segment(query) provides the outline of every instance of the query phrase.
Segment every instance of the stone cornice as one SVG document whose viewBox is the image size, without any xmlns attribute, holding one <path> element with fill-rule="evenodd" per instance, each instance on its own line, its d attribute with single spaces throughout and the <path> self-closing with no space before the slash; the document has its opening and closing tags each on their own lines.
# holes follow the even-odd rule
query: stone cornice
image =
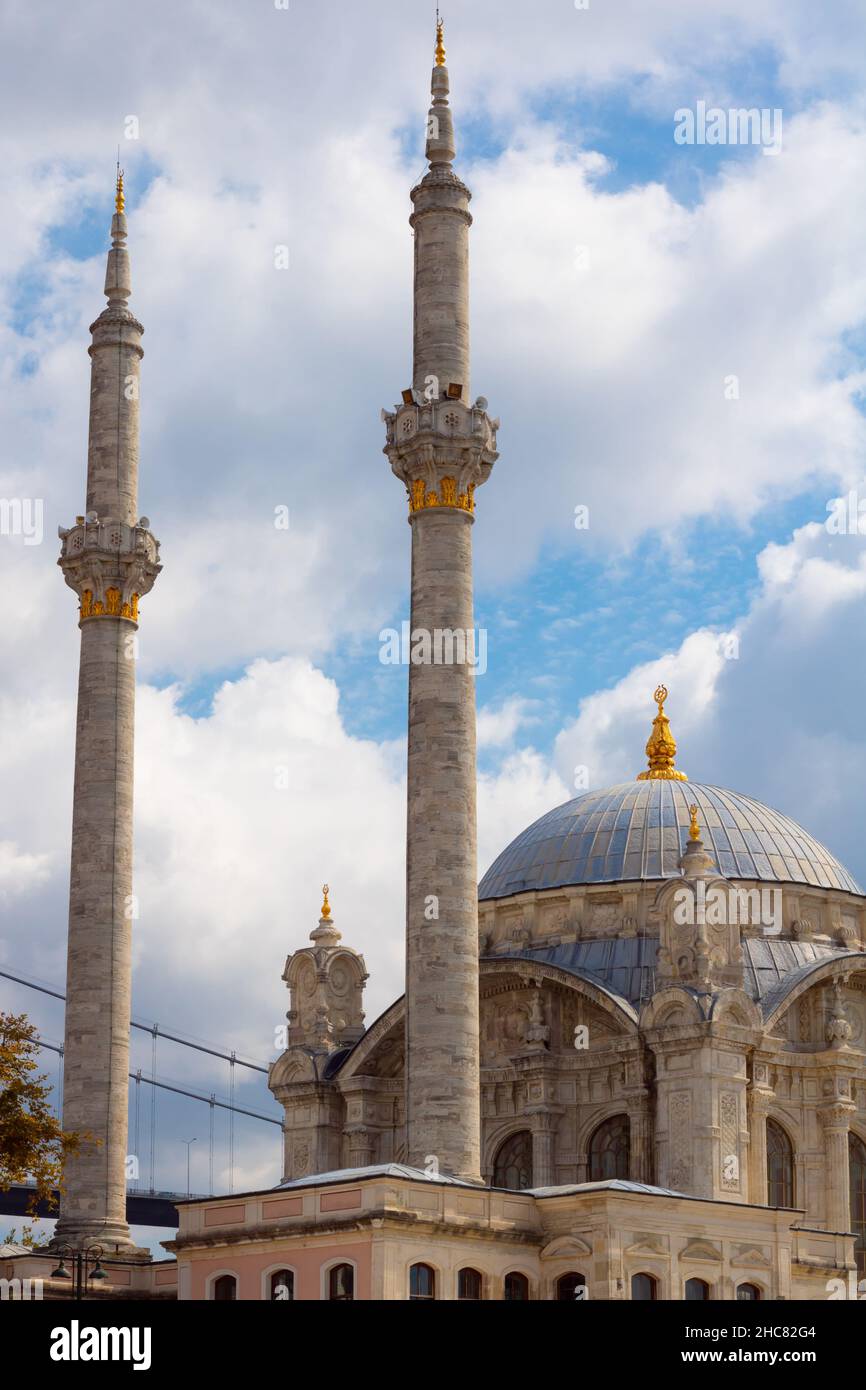
<svg viewBox="0 0 866 1390">
<path fill-rule="evenodd" d="M 544 1236 L 528 1231 L 508 1231 L 499 1226 L 478 1225 L 462 1216 L 434 1218 L 388 1207 L 378 1207 L 346 1220 L 328 1220 L 274 1221 L 240 1228 L 213 1227 L 207 1235 L 198 1232 L 164 1243 L 165 1248 L 175 1251 L 207 1250 L 225 1245 L 246 1245 L 263 1242 L 269 1245 L 276 1239 L 330 1235 L 343 1235 L 371 1228 L 405 1230 L 410 1229 L 418 1233 L 440 1236 L 452 1225 L 454 1234 L 491 1243 L 507 1242 L 519 1245 L 541 1247 Z"/>
</svg>

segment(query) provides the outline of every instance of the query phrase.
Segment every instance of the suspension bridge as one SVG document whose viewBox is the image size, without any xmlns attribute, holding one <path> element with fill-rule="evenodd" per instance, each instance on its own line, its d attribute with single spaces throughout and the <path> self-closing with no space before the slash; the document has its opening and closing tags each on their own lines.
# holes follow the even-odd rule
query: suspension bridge
<svg viewBox="0 0 866 1390">
<path fill-rule="evenodd" d="M 150 1074 L 139 1067 L 129 1073 L 131 1083 L 129 1129 L 131 1153 L 128 1160 L 127 1219 L 130 1224 L 176 1228 L 179 1219 L 174 1202 L 188 1196 L 218 1195 L 215 1183 L 215 1158 L 220 1164 L 228 1194 L 234 1190 L 236 1167 L 236 1116 L 277 1128 L 282 1163 L 283 1120 L 237 1103 L 238 1070 L 267 1077 L 268 1066 L 238 1055 L 235 1050 L 225 1050 L 165 1029 L 158 1024 L 133 1019 L 130 1028 L 150 1037 Z M 208 1191 L 168 1190 L 158 1188 L 156 1178 L 160 1157 L 158 1138 L 160 1131 L 159 1097 L 168 1094 L 207 1107 L 208 1141 Z M 158 1046 L 162 1045 L 184 1048 L 228 1064 L 228 1098 L 220 1098 L 216 1092 L 204 1093 L 157 1075 Z M 24 1183 L 0 1193 L 0 1215 L 26 1216 L 33 1187 Z M 38 1040 L 39 1048 L 57 1055 L 57 1080 L 54 1091 L 57 1115 L 62 1115 L 64 1045 L 41 1035 Z M 65 994 L 46 985 L 0 969 L 0 977 L 22 987 L 65 1003 Z M 227 1117 L 226 1153 L 217 1155 L 220 1145 L 215 1132 L 218 1111 Z M 58 1214 L 43 1203 L 35 1215 L 49 1217 Z M 148 1179 L 140 1177 L 145 1150 L 148 1161 Z M 187 1175 L 189 1171 L 189 1147 L 196 1139 L 175 1141 L 187 1146 Z"/>
</svg>

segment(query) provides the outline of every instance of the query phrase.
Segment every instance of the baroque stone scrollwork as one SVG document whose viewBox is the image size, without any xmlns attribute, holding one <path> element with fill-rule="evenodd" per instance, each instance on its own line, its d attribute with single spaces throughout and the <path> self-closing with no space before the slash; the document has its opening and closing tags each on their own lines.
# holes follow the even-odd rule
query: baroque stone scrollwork
<svg viewBox="0 0 866 1390">
<path fill-rule="evenodd" d="M 675 1092 L 670 1099 L 670 1156 L 669 1177 L 670 1185 L 676 1189 L 688 1191 L 692 1180 L 692 1095 L 687 1092 Z"/>
</svg>

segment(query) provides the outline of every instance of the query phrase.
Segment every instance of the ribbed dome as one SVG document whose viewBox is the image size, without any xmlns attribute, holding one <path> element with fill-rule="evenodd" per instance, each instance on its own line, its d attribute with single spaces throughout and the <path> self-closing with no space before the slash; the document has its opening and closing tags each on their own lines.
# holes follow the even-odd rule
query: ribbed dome
<svg viewBox="0 0 866 1390">
<path fill-rule="evenodd" d="M 739 793 L 691 782 L 652 780 L 630 782 L 585 794 L 550 811 L 521 833 L 496 859 L 481 881 L 478 897 L 488 900 L 525 891 L 573 885 L 670 878 L 679 875 L 678 863 L 688 838 L 690 804 L 697 804 L 702 841 L 724 877 L 798 883 L 862 894 L 859 886 L 837 858 L 791 819 Z"/>
</svg>

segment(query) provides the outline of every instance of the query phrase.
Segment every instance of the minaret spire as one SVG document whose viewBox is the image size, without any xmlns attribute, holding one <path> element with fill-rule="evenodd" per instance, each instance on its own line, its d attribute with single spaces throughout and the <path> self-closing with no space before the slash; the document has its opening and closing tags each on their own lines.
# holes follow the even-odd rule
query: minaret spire
<svg viewBox="0 0 866 1390">
<path fill-rule="evenodd" d="M 432 168 L 442 165 L 449 166 L 455 157 L 456 151 L 452 117 L 448 101 L 450 91 L 448 71 L 445 65 L 445 52 L 442 25 L 441 20 L 437 24 L 437 38 L 434 65 L 431 78 L 431 105 L 428 115 L 426 149 L 426 156 Z"/>
<path fill-rule="evenodd" d="M 446 56 L 444 44 L 444 26 L 443 22 L 439 17 L 439 11 L 437 6 L 436 38 L 435 57 L 436 66 L 445 66 L 446 60 Z"/>
<path fill-rule="evenodd" d="M 139 388 L 142 326 L 127 307 L 131 284 L 122 175 L 119 163 L 105 281 L 106 306 L 91 327 L 91 380 L 86 513 L 69 529 L 60 528 L 62 569 L 66 583 L 78 593 L 81 638 L 75 756 L 64 1060 L 63 1128 L 92 1135 L 99 1145 L 88 1143 L 64 1165 L 65 1188 L 54 1243 L 80 1246 L 90 1241 L 135 1254 L 126 1219 L 126 1175 L 132 922 L 137 915 L 132 882 L 135 667 L 139 599 L 150 590 L 160 569 L 159 548 L 146 517 L 138 518 Z"/>
<path fill-rule="evenodd" d="M 483 397 L 470 404 L 468 247 L 470 191 L 451 169 L 455 149 L 442 30 L 439 24 L 426 145 L 429 170 L 412 192 L 414 243 L 414 351 L 412 387 L 403 390 L 403 405 L 384 414 L 387 430 L 385 453 L 408 495 L 412 534 L 411 637 L 427 644 L 410 662 L 407 798 L 406 1061 L 407 1163 L 428 1170 L 433 1160 L 442 1172 L 481 1182 L 480 1126 L 479 987 L 477 884 L 475 675 L 480 661 L 474 626 L 471 540 L 476 488 L 487 480 L 496 457 L 496 420 L 490 420 Z M 449 651 L 435 649 L 444 635 L 452 642 Z"/>
</svg>

